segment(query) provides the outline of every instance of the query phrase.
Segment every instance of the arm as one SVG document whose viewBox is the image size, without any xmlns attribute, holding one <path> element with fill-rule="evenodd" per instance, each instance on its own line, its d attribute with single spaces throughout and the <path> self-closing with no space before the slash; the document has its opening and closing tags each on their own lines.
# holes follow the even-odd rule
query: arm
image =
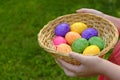
<svg viewBox="0 0 120 80">
<path fill-rule="evenodd" d="M 109 78 L 111 80 L 119 80 L 120 78 L 120 66 L 117 65 L 110 62 L 106 60 L 104 60 L 102 64 L 103 65 L 105 65 L 100 69 L 102 70 L 102 74 Z"/>
</svg>

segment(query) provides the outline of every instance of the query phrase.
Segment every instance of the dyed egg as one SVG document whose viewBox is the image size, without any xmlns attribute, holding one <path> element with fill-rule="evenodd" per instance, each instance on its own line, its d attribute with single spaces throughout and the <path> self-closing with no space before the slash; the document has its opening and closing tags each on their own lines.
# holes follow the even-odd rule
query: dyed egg
<svg viewBox="0 0 120 80">
<path fill-rule="evenodd" d="M 67 42 L 67 43 L 71 45 L 75 40 L 81 37 L 80 34 L 79 34 L 76 32 L 68 32 L 65 36 L 65 38 Z"/>
<path fill-rule="evenodd" d="M 101 51 L 105 46 L 105 41 L 101 38 L 96 36 L 89 39 L 90 46 L 91 45 L 97 45 L 100 49 Z"/>
<path fill-rule="evenodd" d="M 65 43 L 66 43 L 66 42 L 65 38 L 60 36 L 56 36 L 53 40 L 54 45 L 57 46 L 60 44 Z"/>
<path fill-rule="evenodd" d="M 72 51 L 71 47 L 67 44 L 61 44 L 57 46 L 57 51 L 65 53 L 70 53 Z"/>
<path fill-rule="evenodd" d="M 77 33 L 81 34 L 86 28 L 87 30 L 87 25 L 81 22 L 75 22 L 77 23 L 73 23 L 70 27 L 71 31 L 77 32 Z"/>
<path fill-rule="evenodd" d="M 57 25 L 55 29 L 55 35 L 58 36 L 63 36 L 63 38 L 66 34 L 66 33 L 70 31 L 70 27 L 69 24 L 65 23 L 60 23 L 62 24 Z"/>
<path fill-rule="evenodd" d="M 87 40 L 83 38 L 79 38 L 75 40 L 72 45 L 72 50 L 75 52 L 82 53 L 83 51 L 89 44 Z"/>
<path fill-rule="evenodd" d="M 92 28 L 88 28 L 82 32 L 81 36 L 84 38 L 88 40 L 90 38 L 94 36 L 98 36 L 98 31 L 96 29 Z"/>
<path fill-rule="evenodd" d="M 86 47 L 84 51 L 83 50 L 83 55 L 90 55 L 90 56 L 94 55 L 98 55 L 100 52 L 100 50 L 98 46 L 94 45 L 89 45 L 91 46 Z"/>
</svg>

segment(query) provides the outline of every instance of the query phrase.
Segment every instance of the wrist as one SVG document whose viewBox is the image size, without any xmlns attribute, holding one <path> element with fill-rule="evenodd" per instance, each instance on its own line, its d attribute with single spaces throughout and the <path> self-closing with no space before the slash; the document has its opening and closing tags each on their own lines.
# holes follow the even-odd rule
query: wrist
<svg viewBox="0 0 120 80">
<path fill-rule="evenodd" d="M 104 75 L 106 70 L 109 68 L 105 67 L 109 64 L 107 63 L 108 61 L 102 58 L 98 58 L 97 64 L 98 63 L 96 67 L 97 73 L 98 74 L 103 74 Z"/>
<path fill-rule="evenodd" d="M 91 61 L 95 64 L 92 64 L 92 68 L 95 68 L 93 69 L 95 73 L 99 75 L 99 74 L 103 74 L 106 67 L 105 68 L 106 63 L 105 65 L 106 61 L 106 60 L 102 58 L 98 57 L 97 57 L 93 60 L 95 61 Z M 93 67 L 93 65 L 94 65 L 94 66 Z"/>
<path fill-rule="evenodd" d="M 108 68 L 108 64 L 109 65 L 107 60 L 103 59 L 102 58 L 102 62 L 101 60 L 99 71 L 100 69 L 99 73 L 100 71 L 100 74 L 106 75 L 106 72 Z"/>
</svg>

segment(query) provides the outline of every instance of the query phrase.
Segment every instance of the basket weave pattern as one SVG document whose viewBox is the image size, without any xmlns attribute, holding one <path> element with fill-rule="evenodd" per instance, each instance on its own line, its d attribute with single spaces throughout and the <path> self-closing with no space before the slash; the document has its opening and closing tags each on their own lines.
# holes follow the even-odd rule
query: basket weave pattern
<svg viewBox="0 0 120 80">
<path fill-rule="evenodd" d="M 65 22 L 71 25 L 72 24 L 76 22 L 81 22 L 85 23 L 88 27 L 92 27 L 96 29 L 97 29 L 99 34 L 98 34 L 105 42 L 105 48 L 99 53 L 101 54 L 96 56 L 102 56 L 106 53 L 112 48 L 113 48 L 116 43 L 118 39 L 118 32 L 116 27 L 109 21 L 99 16 L 93 15 L 94 14 L 82 13 L 77 13 L 75 14 L 70 14 L 59 17 L 56 19 L 52 21 L 51 21 L 41 29 L 38 35 L 38 39 L 39 45 L 52 55 L 52 56 L 56 58 L 60 58 L 72 64 L 76 64 L 77 65 L 81 63 L 77 61 L 76 60 L 71 58 L 68 54 L 59 52 L 56 51 L 56 47 L 54 45 L 52 41 L 55 35 L 54 32 L 55 27 L 59 24 Z"/>
</svg>

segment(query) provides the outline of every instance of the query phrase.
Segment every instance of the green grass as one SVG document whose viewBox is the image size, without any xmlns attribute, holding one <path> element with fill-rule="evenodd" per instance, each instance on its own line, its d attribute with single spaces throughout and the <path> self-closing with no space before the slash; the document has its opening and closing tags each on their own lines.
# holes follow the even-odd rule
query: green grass
<svg viewBox="0 0 120 80">
<path fill-rule="evenodd" d="M 62 69 L 60 69 L 51 56 L 41 48 L 39 47 L 37 39 L 37 35 L 40 29 L 46 24 L 50 21 L 58 17 L 59 16 L 71 13 L 75 13 L 75 9 L 76 10 L 83 7 L 92 8 L 99 10 L 110 15 L 116 16 L 116 17 L 120 16 L 119 0 L 107 0 L 109 1 L 101 0 L 74 0 L 0 0 L 0 80 L 95 80 L 97 79 L 96 75 L 95 77 L 87 78 L 73 78 L 67 77 L 64 73 Z"/>
</svg>

